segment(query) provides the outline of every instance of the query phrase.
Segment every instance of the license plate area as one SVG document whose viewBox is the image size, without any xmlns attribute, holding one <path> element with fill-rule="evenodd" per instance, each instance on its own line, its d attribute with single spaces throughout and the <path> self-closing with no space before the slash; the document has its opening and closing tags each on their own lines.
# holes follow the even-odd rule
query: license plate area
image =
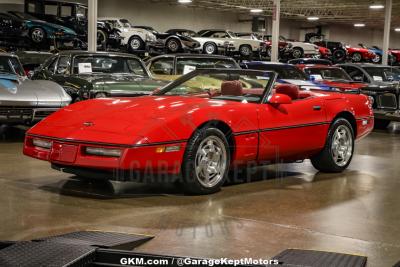
<svg viewBox="0 0 400 267">
<path fill-rule="evenodd" d="M 78 149 L 77 145 L 66 144 L 62 143 L 54 142 L 52 148 L 50 158 L 51 161 L 56 161 L 60 162 L 71 163 L 75 161 Z"/>
</svg>

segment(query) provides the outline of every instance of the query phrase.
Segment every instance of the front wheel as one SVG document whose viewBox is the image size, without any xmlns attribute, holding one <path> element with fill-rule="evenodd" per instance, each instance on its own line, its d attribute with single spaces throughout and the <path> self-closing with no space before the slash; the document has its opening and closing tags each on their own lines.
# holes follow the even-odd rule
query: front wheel
<svg viewBox="0 0 400 267">
<path fill-rule="evenodd" d="M 239 52 L 240 56 L 245 57 L 250 57 L 252 54 L 252 48 L 248 45 L 242 45 L 241 47 L 240 45 Z"/>
<path fill-rule="evenodd" d="M 303 50 L 301 48 L 297 47 L 295 48 L 293 48 L 292 52 L 292 56 L 295 60 L 296 59 L 300 58 L 304 56 L 303 54 Z"/>
<path fill-rule="evenodd" d="M 46 35 L 45 31 L 41 28 L 35 28 L 31 30 L 30 37 L 33 43 L 38 44 L 44 44 L 46 40 Z"/>
<path fill-rule="evenodd" d="M 133 52 L 140 50 L 143 50 L 145 45 L 144 41 L 138 36 L 133 36 L 129 39 L 128 44 L 128 51 Z"/>
<path fill-rule="evenodd" d="M 175 53 L 180 51 L 181 49 L 181 45 L 179 41 L 177 39 L 173 38 L 169 40 L 168 40 L 166 44 L 166 46 L 168 50 L 168 52 Z"/>
<path fill-rule="evenodd" d="M 230 163 L 229 145 L 225 136 L 221 131 L 215 128 L 209 127 L 197 130 L 189 141 L 186 149 L 182 166 L 183 186 L 186 193 L 193 194 L 210 194 L 219 191 L 227 176 Z"/>
<path fill-rule="evenodd" d="M 380 63 L 381 61 L 381 56 L 377 54 L 376 55 L 372 60 L 373 63 Z"/>
<path fill-rule="evenodd" d="M 357 63 L 362 61 L 362 59 L 363 59 L 361 54 L 359 53 L 354 53 L 352 56 L 352 61 Z"/>
<path fill-rule="evenodd" d="M 354 132 L 352 127 L 348 120 L 341 118 L 337 118 L 332 124 L 328 132 L 327 140 L 325 146 L 321 152 L 311 158 L 311 162 L 314 167 L 320 171 L 325 172 L 331 172 L 335 173 L 344 171 L 348 166 L 352 160 L 354 149 Z"/>
<path fill-rule="evenodd" d="M 216 54 L 218 50 L 216 44 L 214 43 L 206 43 L 205 45 L 204 43 L 203 52 L 205 54 Z"/>
</svg>

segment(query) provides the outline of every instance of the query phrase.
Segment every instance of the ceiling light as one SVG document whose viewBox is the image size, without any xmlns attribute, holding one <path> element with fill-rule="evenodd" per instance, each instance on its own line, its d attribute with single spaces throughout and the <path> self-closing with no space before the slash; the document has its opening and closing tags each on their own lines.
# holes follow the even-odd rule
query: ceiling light
<svg viewBox="0 0 400 267">
<path fill-rule="evenodd" d="M 384 7 L 384 5 L 378 4 L 372 4 L 374 5 L 370 5 L 369 8 L 372 9 L 383 9 Z"/>
<path fill-rule="evenodd" d="M 354 24 L 354 27 L 365 27 L 365 24 L 363 23 L 358 23 Z"/>
<path fill-rule="evenodd" d="M 396 32 L 400 32 L 400 28 L 396 28 L 394 29 Z"/>
<path fill-rule="evenodd" d="M 261 9 L 251 9 L 250 12 L 253 13 L 260 13 L 264 11 Z"/>
<path fill-rule="evenodd" d="M 183 4 L 190 3 L 193 1 L 191 0 L 178 0 L 178 2 Z"/>
<path fill-rule="evenodd" d="M 311 16 L 306 19 L 310 21 L 315 21 L 319 20 L 319 17 Z"/>
</svg>

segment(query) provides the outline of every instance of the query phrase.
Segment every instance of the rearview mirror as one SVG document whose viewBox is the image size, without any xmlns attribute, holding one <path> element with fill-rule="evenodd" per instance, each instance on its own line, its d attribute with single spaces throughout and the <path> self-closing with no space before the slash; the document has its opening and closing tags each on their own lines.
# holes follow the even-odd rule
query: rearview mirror
<svg viewBox="0 0 400 267">
<path fill-rule="evenodd" d="M 268 102 L 271 104 L 277 105 L 284 104 L 291 104 L 292 102 L 292 98 L 285 94 L 273 94 L 269 100 Z"/>
</svg>

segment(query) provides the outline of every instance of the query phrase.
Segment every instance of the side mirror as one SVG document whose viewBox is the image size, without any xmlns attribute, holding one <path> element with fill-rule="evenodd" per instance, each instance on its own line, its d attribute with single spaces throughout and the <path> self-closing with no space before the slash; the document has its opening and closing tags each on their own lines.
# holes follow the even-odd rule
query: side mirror
<svg viewBox="0 0 400 267">
<path fill-rule="evenodd" d="M 269 100 L 268 102 L 271 104 L 277 105 L 284 104 L 291 104 L 292 102 L 292 100 L 288 95 L 284 94 L 273 94 Z"/>
</svg>

